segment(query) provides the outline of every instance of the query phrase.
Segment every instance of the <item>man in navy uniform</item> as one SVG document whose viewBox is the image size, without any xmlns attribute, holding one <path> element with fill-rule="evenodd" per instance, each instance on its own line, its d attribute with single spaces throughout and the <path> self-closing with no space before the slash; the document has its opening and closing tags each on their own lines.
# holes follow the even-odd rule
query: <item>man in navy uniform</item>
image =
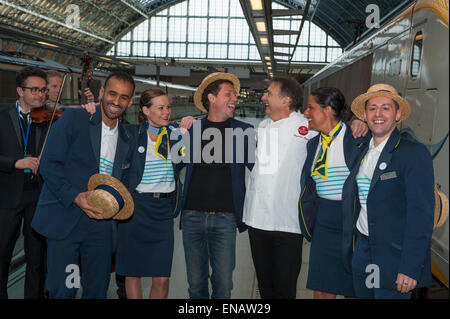
<svg viewBox="0 0 450 319">
<path fill-rule="evenodd" d="M 32 223 L 32 227 L 47 238 L 47 257 L 48 271 L 46 286 L 51 298 L 75 298 L 78 286 L 76 276 L 82 272 L 81 283 L 83 290 L 83 298 L 105 298 L 109 284 L 111 265 L 111 258 L 114 247 L 115 226 L 113 220 L 103 220 L 102 211 L 87 204 L 87 186 L 89 178 L 96 173 L 105 173 L 120 179 L 127 173 L 131 160 L 132 139 L 118 119 L 132 103 L 135 86 L 133 78 L 128 74 L 120 71 L 109 75 L 100 91 L 100 105 L 92 116 L 84 110 L 66 110 L 64 114 L 55 124 L 50 133 L 42 159 L 41 172 L 45 182 Z M 82 265 L 80 270 L 79 259 Z"/>
<path fill-rule="evenodd" d="M 410 115 L 410 104 L 399 95 L 395 88 L 386 84 L 376 84 L 353 101 L 351 108 L 354 114 L 360 119 L 366 121 L 372 135 L 368 148 L 362 152 L 362 158 L 350 174 L 344 187 L 344 228 L 347 234 L 344 245 L 350 257 L 353 244 L 352 228 L 356 233 L 356 244 L 354 248 L 352 260 L 347 259 L 347 265 L 352 271 L 356 298 L 410 298 L 412 289 L 431 285 L 431 271 L 430 242 L 433 229 L 434 213 L 434 180 L 432 160 L 429 152 L 423 144 L 409 141 L 402 137 L 396 126 Z M 357 204 L 354 212 L 355 200 Z"/>
</svg>

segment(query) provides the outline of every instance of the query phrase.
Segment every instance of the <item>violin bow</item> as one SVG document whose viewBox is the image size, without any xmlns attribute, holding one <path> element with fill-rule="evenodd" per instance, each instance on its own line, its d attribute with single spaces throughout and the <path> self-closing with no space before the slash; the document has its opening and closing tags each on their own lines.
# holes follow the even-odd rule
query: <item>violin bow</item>
<svg viewBox="0 0 450 319">
<path fill-rule="evenodd" d="M 58 95 L 56 100 L 51 118 L 49 124 L 46 134 L 43 144 L 42 148 L 38 157 L 39 161 L 40 161 L 42 155 L 45 147 L 46 143 L 54 118 L 54 117 L 57 107 L 58 104 L 62 95 L 62 91 L 64 86 L 65 80 L 68 74 L 69 73 L 64 73 L 63 79 L 61 85 L 59 89 Z"/>
</svg>

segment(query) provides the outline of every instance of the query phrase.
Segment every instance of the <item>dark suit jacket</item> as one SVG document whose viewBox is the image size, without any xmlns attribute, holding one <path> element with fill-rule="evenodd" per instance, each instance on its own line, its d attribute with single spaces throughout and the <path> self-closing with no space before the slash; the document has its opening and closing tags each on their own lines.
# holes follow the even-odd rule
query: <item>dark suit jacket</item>
<svg viewBox="0 0 450 319">
<path fill-rule="evenodd" d="M 245 167 L 252 169 L 254 165 L 254 162 L 250 164 L 248 155 L 249 143 L 248 138 L 244 138 L 244 154 L 237 154 L 243 150 L 236 150 L 239 141 L 237 141 L 236 136 L 233 136 L 233 157 L 231 165 L 232 185 L 232 192 L 234 207 L 234 211 L 239 231 L 245 231 L 246 227 L 242 220 L 246 187 L 245 186 Z M 187 165 L 181 208 L 183 211 L 189 189 L 190 182 L 194 168 L 194 151 L 201 149 L 201 141 L 195 133 L 193 132 L 195 125 L 189 130 L 189 135 L 190 141 L 188 142 L 191 150 L 187 156 L 189 157 L 189 162 Z M 233 130 L 241 128 L 244 132 L 248 128 L 253 128 L 253 126 L 247 123 L 231 118 L 230 121 L 230 126 Z M 201 120 L 201 129 L 200 138 L 205 125 L 206 117 Z M 209 183 L 206 180 L 205 183 Z"/>
<path fill-rule="evenodd" d="M 0 209 L 13 209 L 19 206 L 22 195 L 24 179 L 24 170 L 19 170 L 14 167 L 16 161 L 24 157 L 24 151 L 22 134 L 17 116 L 16 106 L 10 107 L 0 108 Z M 36 137 L 34 150 L 40 151 L 47 127 L 45 124 L 41 125 L 33 125 L 32 130 L 34 126 Z"/>
<path fill-rule="evenodd" d="M 145 124 L 140 125 L 125 125 L 133 138 L 137 143 L 132 147 L 133 158 L 129 173 L 126 179 L 125 183 L 130 192 L 134 192 L 136 188 L 140 183 L 144 174 L 146 153 L 148 139 L 147 130 Z M 181 191 L 182 193 L 181 184 L 179 178 L 179 171 L 180 165 L 173 163 L 174 175 L 176 183 L 176 190 L 172 198 L 174 209 L 174 217 L 178 216 L 180 209 Z M 178 142 L 178 138 L 174 139 L 170 139 L 172 136 L 172 132 L 171 127 L 177 126 L 176 124 L 172 124 L 167 127 L 170 142 L 171 151 Z M 142 147 L 141 152 L 138 149 Z"/>
<path fill-rule="evenodd" d="M 381 154 L 374 172 L 367 199 L 367 208 L 369 232 L 369 242 L 373 263 L 379 266 L 381 288 L 396 289 L 395 281 L 399 272 L 418 281 L 417 287 L 431 285 L 431 269 L 430 242 L 433 229 L 434 215 L 434 175 L 431 155 L 423 144 L 412 142 L 401 138 L 399 131 L 395 129 L 389 138 Z M 360 211 L 360 207 L 356 179 L 362 159 L 369 149 L 366 148 L 348 178 L 344 190 L 346 197 L 344 203 L 344 213 L 349 220 L 353 220 L 354 228 Z M 345 249 L 352 250 L 352 238 L 347 235 Z M 380 163 L 387 163 L 385 169 L 380 169 Z M 347 259 L 347 267 L 351 266 L 351 259 Z"/>
<path fill-rule="evenodd" d="M 79 193 L 86 192 L 89 178 L 99 172 L 99 165 L 101 145 L 102 122 L 100 106 L 98 106 L 95 114 L 91 115 L 84 110 L 70 109 L 65 111 L 63 115 L 55 124 L 51 130 L 41 162 L 41 173 L 44 180 L 44 184 L 32 224 L 35 230 L 50 239 L 63 239 L 70 233 L 84 213 L 73 201 Z M 132 146 L 134 142 L 125 128 L 119 123 L 119 132 L 112 176 L 121 179 L 127 172 L 130 166 Z"/>
</svg>

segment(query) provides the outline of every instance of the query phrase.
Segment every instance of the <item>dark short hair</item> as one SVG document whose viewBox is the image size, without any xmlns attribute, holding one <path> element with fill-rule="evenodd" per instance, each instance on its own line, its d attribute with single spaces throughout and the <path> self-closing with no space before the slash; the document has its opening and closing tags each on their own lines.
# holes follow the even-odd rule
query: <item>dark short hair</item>
<svg viewBox="0 0 450 319">
<path fill-rule="evenodd" d="M 289 107 L 292 110 L 297 111 L 302 108 L 303 100 L 303 90 L 301 86 L 295 78 L 289 77 L 276 77 L 269 82 L 271 83 L 280 83 L 279 94 L 280 97 L 289 97 L 291 100 Z"/>
<path fill-rule="evenodd" d="M 106 79 L 104 84 L 104 88 L 106 88 L 108 82 L 111 78 L 115 78 L 121 80 L 125 82 L 131 83 L 133 87 L 131 96 L 135 95 L 134 94 L 135 86 L 135 82 L 133 78 L 129 73 L 122 71 L 118 71 L 111 73 Z"/>
<path fill-rule="evenodd" d="M 345 97 L 339 89 L 332 87 L 325 87 L 321 88 L 317 88 L 309 95 L 313 96 L 317 104 L 319 104 L 321 108 L 325 108 L 329 106 L 333 109 L 335 118 L 341 121 L 346 121 L 350 119 L 351 113 L 349 108 L 345 101 Z"/>
<path fill-rule="evenodd" d="M 16 79 L 16 87 L 23 87 L 25 84 L 26 79 L 31 76 L 39 77 L 45 80 L 46 84 L 47 82 L 47 77 L 46 73 L 42 70 L 36 67 L 31 67 L 31 66 L 23 69 L 17 74 Z"/>
<path fill-rule="evenodd" d="M 225 83 L 229 83 L 230 84 L 234 87 L 233 83 L 229 80 L 224 79 L 220 79 L 213 82 L 208 85 L 204 90 L 202 94 L 202 103 L 206 110 L 209 111 L 209 105 L 210 107 L 208 96 L 211 92 L 214 96 L 217 96 L 221 88 L 221 84 Z"/>
</svg>

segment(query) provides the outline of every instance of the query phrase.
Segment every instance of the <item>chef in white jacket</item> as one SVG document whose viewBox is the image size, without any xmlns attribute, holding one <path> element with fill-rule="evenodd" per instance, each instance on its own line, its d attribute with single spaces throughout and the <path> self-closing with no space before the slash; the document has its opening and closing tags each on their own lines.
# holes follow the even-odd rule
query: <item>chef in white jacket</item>
<svg viewBox="0 0 450 319">
<path fill-rule="evenodd" d="M 308 121 L 299 111 L 301 107 L 303 98 L 303 92 L 301 87 L 295 79 L 287 77 L 273 78 L 262 99 L 266 113 L 269 117 L 261 122 L 258 128 L 258 145 L 256 153 L 256 163 L 251 173 L 244 204 L 244 213 L 243 220 L 248 227 L 252 256 L 257 276 L 260 294 L 263 299 L 281 298 L 286 299 L 295 299 L 296 293 L 297 279 L 300 271 L 302 256 L 302 243 L 303 239 L 298 220 L 298 200 L 300 193 L 300 176 L 306 156 L 306 143 L 318 133 L 308 130 Z"/>
</svg>

